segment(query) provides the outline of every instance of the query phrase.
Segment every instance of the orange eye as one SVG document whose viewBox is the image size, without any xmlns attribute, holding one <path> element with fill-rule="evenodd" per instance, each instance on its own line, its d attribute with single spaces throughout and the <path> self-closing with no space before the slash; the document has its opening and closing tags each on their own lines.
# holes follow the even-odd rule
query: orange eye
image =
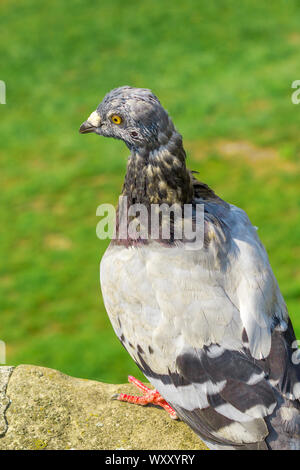
<svg viewBox="0 0 300 470">
<path fill-rule="evenodd" d="M 112 122 L 119 125 L 120 123 L 121 125 L 122 119 L 120 116 L 116 115 L 112 115 L 111 118 Z"/>
</svg>

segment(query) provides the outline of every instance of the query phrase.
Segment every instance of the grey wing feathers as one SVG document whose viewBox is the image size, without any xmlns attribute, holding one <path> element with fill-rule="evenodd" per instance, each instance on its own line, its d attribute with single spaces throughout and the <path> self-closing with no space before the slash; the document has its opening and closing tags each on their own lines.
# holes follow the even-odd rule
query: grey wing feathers
<svg viewBox="0 0 300 470">
<path fill-rule="evenodd" d="M 276 399 L 271 387 L 266 380 L 263 370 L 244 354 L 236 351 L 225 350 L 216 344 L 199 350 L 194 349 L 179 356 L 176 361 L 178 377 L 172 381 L 173 389 L 170 384 L 164 384 L 157 378 L 149 378 L 175 409 L 180 417 L 186 422 L 201 436 L 204 441 L 218 445 L 238 447 L 260 443 L 262 448 L 266 445 L 262 443 L 268 434 L 268 428 L 263 419 L 266 415 L 271 414 L 276 406 Z M 185 384 L 178 387 L 180 383 Z"/>
<path fill-rule="evenodd" d="M 275 331 L 272 337 L 272 351 L 269 357 L 263 360 L 254 360 L 248 351 L 234 351 L 224 350 L 220 345 L 212 345 L 199 350 L 193 348 L 178 357 L 176 361 L 176 372 L 165 376 L 154 374 L 143 362 L 142 367 L 144 373 L 176 411 L 179 416 L 212 448 L 260 449 L 275 448 L 300 448 L 300 404 L 291 391 L 300 383 L 300 366 L 291 362 L 291 349 L 283 334 L 280 340 L 285 343 L 286 353 L 278 358 L 280 363 L 275 369 L 273 361 L 278 341 L 278 335 Z M 285 335 L 293 335 L 292 329 Z M 281 393 L 284 391 L 288 398 Z"/>
</svg>

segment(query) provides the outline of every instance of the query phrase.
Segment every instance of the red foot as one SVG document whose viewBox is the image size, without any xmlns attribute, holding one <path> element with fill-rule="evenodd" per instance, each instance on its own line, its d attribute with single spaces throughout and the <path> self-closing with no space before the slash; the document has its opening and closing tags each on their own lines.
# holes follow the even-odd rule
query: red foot
<svg viewBox="0 0 300 470">
<path fill-rule="evenodd" d="M 178 419 L 175 411 L 162 397 L 156 389 L 152 390 L 147 387 L 141 382 L 133 376 L 128 376 L 128 381 L 132 383 L 139 389 L 143 392 L 143 396 L 135 396 L 122 393 L 114 395 L 113 398 L 116 398 L 118 400 L 140 405 L 144 405 L 151 404 L 158 405 L 165 409 L 168 413 L 171 419 Z"/>
</svg>

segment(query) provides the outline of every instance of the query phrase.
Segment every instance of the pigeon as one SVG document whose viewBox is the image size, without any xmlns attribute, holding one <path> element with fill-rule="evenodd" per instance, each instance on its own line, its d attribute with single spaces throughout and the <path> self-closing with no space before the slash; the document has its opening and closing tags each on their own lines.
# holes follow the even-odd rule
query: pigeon
<svg viewBox="0 0 300 470">
<path fill-rule="evenodd" d="M 100 263 L 100 282 L 106 309 L 116 335 L 155 390 L 150 389 L 132 377 L 128 377 L 143 393 L 142 398 L 121 394 L 118 398 L 132 403 L 161 405 L 172 417 L 182 419 L 205 443 L 211 450 L 257 450 L 300 449 L 300 360 L 296 338 L 287 308 L 271 268 L 267 253 L 247 215 L 243 210 L 223 200 L 186 167 L 186 156 L 181 136 L 157 97 L 148 89 L 123 86 L 109 92 L 80 128 L 80 133 L 91 133 L 122 140 L 130 150 L 126 174 L 118 207 L 114 236 Z M 181 218 L 170 211 L 169 233 L 164 233 L 165 218 L 156 214 L 162 208 L 180 208 Z M 193 239 L 175 230 L 186 223 L 193 231 L 194 241 L 201 232 L 200 242 L 193 247 Z M 152 237 L 152 218 L 158 229 Z M 141 219 L 145 208 L 148 219 Z M 134 221 L 137 229 L 131 229 Z"/>
</svg>

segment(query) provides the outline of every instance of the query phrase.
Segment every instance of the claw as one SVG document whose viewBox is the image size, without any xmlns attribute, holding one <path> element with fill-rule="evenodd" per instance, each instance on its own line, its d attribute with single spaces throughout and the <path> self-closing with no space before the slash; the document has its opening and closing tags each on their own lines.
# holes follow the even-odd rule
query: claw
<svg viewBox="0 0 300 470">
<path fill-rule="evenodd" d="M 164 399 L 159 393 L 156 389 L 153 390 L 144 385 L 142 382 L 132 376 L 128 376 L 128 381 L 133 384 L 142 391 L 143 395 L 141 396 L 135 396 L 121 393 L 119 394 L 115 394 L 110 398 L 131 403 L 141 405 L 146 405 L 151 404 L 160 406 L 165 409 L 168 413 L 171 419 L 178 419 L 177 415 L 175 411 Z"/>
</svg>

